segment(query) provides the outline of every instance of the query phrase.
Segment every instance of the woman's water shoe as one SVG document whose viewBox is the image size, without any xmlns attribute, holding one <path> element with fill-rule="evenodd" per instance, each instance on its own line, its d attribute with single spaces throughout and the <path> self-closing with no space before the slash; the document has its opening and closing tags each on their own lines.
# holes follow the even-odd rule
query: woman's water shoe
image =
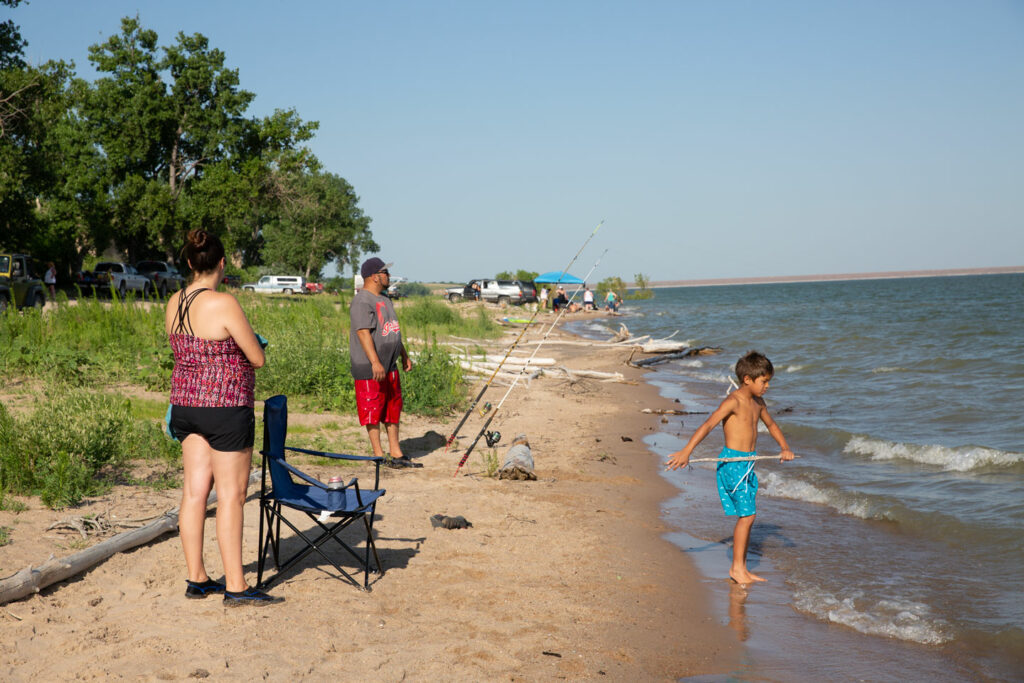
<svg viewBox="0 0 1024 683">
<path fill-rule="evenodd" d="M 193 599 L 201 599 L 213 594 L 225 592 L 226 586 L 221 582 L 208 578 L 206 581 L 198 582 L 187 580 L 187 586 L 185 594 L 186 598 Z"/>
<path fill-rule="evenodd" d="M 226 607 L 244 606 L 248 605 L 253 606 L 260 606 L 280 603 L 284 601 L 284 597 L 275 597 L 253 587 L 249 587 L 245 591 L 239 592 L 224 591 L 224 603 Z"/>
</svg>

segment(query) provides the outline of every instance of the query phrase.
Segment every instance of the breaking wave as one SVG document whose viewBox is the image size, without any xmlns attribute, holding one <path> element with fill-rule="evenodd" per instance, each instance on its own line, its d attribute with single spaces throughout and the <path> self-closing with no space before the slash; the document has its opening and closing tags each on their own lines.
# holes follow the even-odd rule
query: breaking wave
<svg viewBox="0 0 1024 683">
<path fill-rule="evenodd" d="M 794 605 L 798 610 L 830 622 L 842 624 L 865 634 L 888 637 L 930 645 L 942 644 L 952 639 L 948 623 L 932 615 L 926 604 L 905 600 L 883 599 L 872 602 L 859 592 L 850 597 L 839 598 L 817 587 L 797 591 L 794 596 Z"/>
<path fill-rule="evenodd" d="M 967 446 L 955 448 L 933 445 L 922 445 L 898 443 L 855 436 L 845 446 L 843 452 L 853 454 L 869 456 L 872 460 L 892 460 L 897 459 L 941 467 L 945 470 L 962 472 L 989 467 L 1006 467 L 1024 464 L 1024 454 L 1015 453 L 980 447 Z"/>
</svg>

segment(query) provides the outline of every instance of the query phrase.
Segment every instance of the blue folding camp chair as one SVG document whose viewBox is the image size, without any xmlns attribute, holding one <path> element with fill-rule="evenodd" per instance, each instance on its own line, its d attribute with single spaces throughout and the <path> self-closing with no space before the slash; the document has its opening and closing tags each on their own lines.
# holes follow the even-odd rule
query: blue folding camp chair
<svg viewBox="0 0 1024 683">
<path fill-rule="evenodd" d="M 264 401 L 264 442 L 260 504 L 259 549 L 257 587 L 265 588 L 275 581 L 286 571 L 315 551 L 358 588 L 359 582 L 325 552 L 324 545 L 333 541 L 355 558 L 364 575 L 362 590 L 369 590 L 370 554 L 372 550 L 377 572 L 383 572 L 373 539 L 372 528 L 376 502 L 386 491 L 379 488 L 380 457 L 348 455 L 294 448 L 285 446 L 287 427 L 287 398 L 280 394 Z M 285 462 L 286 451 L 330 458 L 374 463 L 376 471 L 373 491 L 362 491 L 356 477 L 336 490 Z M 361 518 L 366 531 L 366 545 L 363 558 L 338 536 L 340 532 Z M 285 523 L 306 545 L 287 560 L 280 562 L 281 522 Z M 286 509 L 301 511 L 317 524 L 304 533 L 284 515 Z M 276 573 L 264 582 L 264 566 L 269 553 L 273 554 Z M 291 475 L 307 483 L 296 483 Z M 317 531 L 321 532 L 314 539 L 310 534 Z"/>
</svg>

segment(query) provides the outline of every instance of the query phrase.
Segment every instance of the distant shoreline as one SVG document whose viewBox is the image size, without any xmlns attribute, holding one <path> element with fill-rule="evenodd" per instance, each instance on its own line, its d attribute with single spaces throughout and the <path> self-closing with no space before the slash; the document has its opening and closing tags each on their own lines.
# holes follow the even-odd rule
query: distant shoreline
<svg viewBox="0 0 1024 683">
<path fill-rule="evenodd" d="M 972 268 L 902 271 L 887 271 L 864 273 L 830 274 L 710 279 L 658 281 L 652 281 L 647 284 L 649 288 L 712 286 L 720 286 L 750 284 L 764 284 L 864 280 L 936 277 L 1024 273 L 1024 266 L 1007 266 L 1005 267 Z M 629 283 L 629 288 L 636 288 L 635 283 Z"/>
</svg>

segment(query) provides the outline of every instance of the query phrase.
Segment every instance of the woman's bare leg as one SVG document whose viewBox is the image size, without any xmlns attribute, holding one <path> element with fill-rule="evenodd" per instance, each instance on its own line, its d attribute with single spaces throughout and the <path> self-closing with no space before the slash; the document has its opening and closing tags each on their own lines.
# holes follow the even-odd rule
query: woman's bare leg
<svg viewBox="0 0 1024 683">
<path fill-rule="evenodd" d="M 189 580 L 201 583 L 209 578 L 204 565 L 203 552 L 206 505 L 213 481 L 213 473 L 211 459 L 212 450 L 204 438 L 196 434 L 191 434 L 182 441 L 183 477 L 182 498 L 178 518 L 179 533 L 184 553 Z"/>
<path fill-rule="evenodd" d="M 252 447 L 243 451 L 233 452 L 213 451 L 212 460 L 213 477 L 217 492 L 217 501 L 216 524 L 219 547 L 224 567 L 226 589 L 232 592 L 241 592 L 247 589 L 242 564 L 243 508 L 247 492 L 252 459 Z"/>
</svg>

